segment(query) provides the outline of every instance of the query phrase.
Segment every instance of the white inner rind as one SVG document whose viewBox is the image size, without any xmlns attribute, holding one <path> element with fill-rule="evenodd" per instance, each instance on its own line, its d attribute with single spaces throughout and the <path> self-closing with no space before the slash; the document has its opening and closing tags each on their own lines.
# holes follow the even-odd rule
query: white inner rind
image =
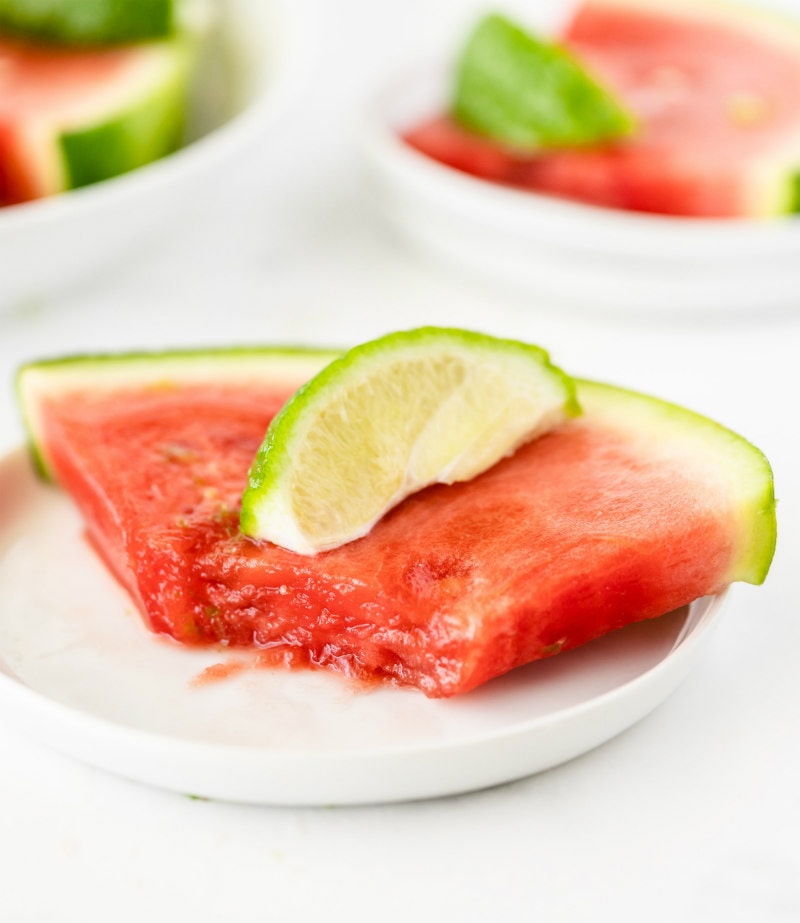
<svg viewBox="0 0 800 923">
<path fill-rule="evenodd" d="M 294 352 L 277 350 L 263 353 L 221 353 L 217 355 L 198 355 L 106 359 L 98 357 L 28 366 L 21 371 L 18 381 L 18 396 L 31 440 L 48 474 L 52 475 L 43 434 L 43 412 L 49 399 L 61 399 L 72 393 L 108 393 L 116 391 L 133 391 L 148 387 L 162 387 L 209 384 L 222 386 L 256 384 L 260 387 L 296 388 L 306 382 L 337 357 L 338 353 L 325 351 Z"/>
<path fill-rule="evenodd" d="M 677 476 L 685 477 L 702 486 L 698 494 L 713 514 L 728 522 L 734 545 L 726 582 L 741 580 L 761 582 L 771 559 L 775 541 L 773 479 L 769 463 L 761 452 L 743 438 L 717 423 L 683 408 L 646 396 L 591 382 L 580 382 L 578 393 L 587 418 L 624 433 L 626 440 L 641 457 L 673 468 Z"/>
</svg>

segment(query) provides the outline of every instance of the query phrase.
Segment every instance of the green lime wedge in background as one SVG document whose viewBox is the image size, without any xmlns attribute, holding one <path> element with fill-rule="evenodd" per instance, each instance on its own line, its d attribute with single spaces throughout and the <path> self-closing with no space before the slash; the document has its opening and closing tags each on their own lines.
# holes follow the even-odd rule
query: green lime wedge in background
<svg viewBox="0 0 800 923">
<path fill-rule="evenodd" d="M 0 29 L 30 38 L 65 44 L 90 45 L 140 41 L 169 36 L 177 31 L 187 8 L 196 5 L 194 0 L 0 0 Z"/>
<path fill-rule="evenodd" d="M 502 16 L 494 14 L 482 19 L 469 38 L 458 62 L 452 110 L 455 117 L 464 127 L 520 150 L 535 150 L 540 148 L 587 146 L 630 135 L 635 128 L 635 120 L 618 101 L 592 77 L 570 53 L 557 45 L 534 36 Z"/>
<path fill-rule="evenodd" d="M 551 364 L 545 351 L 535 346 L 456 329 L 428 327 L 391 334 L 356 347 L 338 358 L 301 388 L 274 419 L 251 469 L 242 505 L 241 528 L 245 533 L 306 555 L 330 549 L 365 535 L 386 512 L 410 494 L 432 484 L 469 480 L 526 442 L 579 412 L 572 380 Z"/>
</svg>

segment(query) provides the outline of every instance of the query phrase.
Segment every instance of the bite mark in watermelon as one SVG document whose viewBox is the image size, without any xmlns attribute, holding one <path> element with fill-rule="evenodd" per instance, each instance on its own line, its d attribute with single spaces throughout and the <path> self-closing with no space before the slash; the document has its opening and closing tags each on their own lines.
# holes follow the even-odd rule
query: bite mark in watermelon
<svg viewBox="0 0 800 923">
<path fill-rule="evenodd" d="M 519 665 L 568 650 L 633 621 L 655 617 L 738 580 L 763 581 L 776 541 L 771 469 L 761 453 L 735 434 L 686 410 L 627 391 L 590 382 L 578 384 L 585 415 L 534 441 L 469 482 L 425 489 L 392 510 L 362 539 L 310 558 L 240 535 L 236 523 L 248 469 L 270 420 L 296 387 L 332 359 L 331 353 L 263 350 L 63 361 L 29 365 L 19 375 L 19 394 L 41 471 L 70 491 L 84 517 L 93 543 L 138 604 L 150 628 L 183 642 L 259 647 L 272 662 L 306 663 L 354 676 L 416 686 L 432 697 L 462 693 Z"/>
<path fill-rule="evenodd" d="M 114 48 L 83 50 L 49 47 L 0 37 L 0 205 L 15 204 L 107 179 L 144 165 L 177 149 L 182 139 L 192 52 L 191 43 L 180 39 Z"/>
<path fill-rule="evenodd" d="M 438 118 L 415 128 L 407 134 L 408 143 L 434 158 L 479 177 L 598 205 L 637 211 L 699 217 L 771 216 L 798 211 L 797 175 L 800 170 L 800 110 L 796 89 L 800 82 L 800 26 L 774 16 L 713 3 L 675 0 L 589 0 L 581 5 L 562 37 L 563 42 L 636 116 L 639 131 L 630 139 L 592 150 L 559 150 L 525 158 L 494 144 L 495 156 L 490 157 L 484 140 L 472 138 L 450 118 Z"/>
</svg>

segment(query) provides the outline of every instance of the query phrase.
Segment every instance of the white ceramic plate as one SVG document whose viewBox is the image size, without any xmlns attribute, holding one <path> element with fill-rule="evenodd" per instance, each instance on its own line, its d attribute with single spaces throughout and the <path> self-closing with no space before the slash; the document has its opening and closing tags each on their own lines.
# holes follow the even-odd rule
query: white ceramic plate
<svg viewBox="0 0 800 923">
<path fill-rule="evenodd" d="M 800 308 L 800 217 L 761 221 L 746 219 L 696 219 L 638 214 L 569 202 L 531 192 L 515 190 L 472 177 L 438 163 L 409 147 L 400 139 L 401 132 L 445 110 L 447 79 L 435 70 L 423 68 L 387 90 L 375 101 L 364 125 L 363 145 L 375 204 L 394 227 L 415 244 L 469 274 L 477 273 L 536 296 L 543 295 L 593 309 L 633 311 L 642 315 L 708 314 Z"/>
<path fill-rule="evenodd" d="M 236 169 L 237 158 L 264 141 L 310 72 L 316 31 L 315 0 L 215 0 L 219 15 L 199 69 L 190 116 L 191 141 L 175 154 L 117 178 L 34 202 L 0 208 L 0 252 L 3 266 L 0 275 L 0 310 L 14 307 L 21 301 L 50 295 L 128 256 L 139 246 L 171 227 L 175 216 L 214 186 L 214 177 Z"/>
<path fill-rule="evenodd" d="M 429 700 L 414 689 L 361 687 L 324 672 L 289 672 L 251 668 L 246 652 L 184 649 L 147 633 L 128 598 L 83 540 L 80 521 L 67 496 L 35 479 L 24 450 L 0 460 L 0 716 L 43 743 L 83 761 L 130 778 L 188 794 L 251 803 L 309 805 L 384 802 L 447 795 L 495 785 L 552 767 L 603 743 L 645 716 L 677 686 L 694 660 L 718 610 L 721 597 L 703 599 L 657 620 L 632 626 L 575 651 L 515 671 L 467 695 L 446 701 Z M 199 682 L 202 672 L 217 665 L 242 667 L 227 678 Z"/>
</svg>

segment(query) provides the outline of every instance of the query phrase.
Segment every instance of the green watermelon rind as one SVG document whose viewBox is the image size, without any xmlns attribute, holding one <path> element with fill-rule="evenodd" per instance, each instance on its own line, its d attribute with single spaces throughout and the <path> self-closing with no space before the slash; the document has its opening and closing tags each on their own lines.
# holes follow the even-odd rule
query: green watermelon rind
<svg viewBox="0 0 800 923">
<path fill-rule="evenodd" d="M 178 7 L 180 0 L 131 0 L 121 3 L 117 0 L 0 0 L 0 30 L 27 39 L 72 45 L 99 45 L 145 41 L 174 35 L 178 27 Z"/>
<path fill-rule="evenodd" d="M 135 94 L 132 101 L 128 103 L 129 89 L 125 92 L 120 110 L 109 118 L 109 106 L 86 125 L 63 131 L 58 135 L 57 142 L 64 166 L 65 188 L 77 188 L 116 177 L 159 159 L 179 149 L 184 139 L 188 102 L 188 89 L 194 57 L 193 42 L 178 40 L 173 42 L 148 45 L 146 53 L 158 55 L 158 67 L 145 78 L 144 95 Z"/>
<path fill-rule="evenodd" d="M 724 583 L 740 581 L 760 585 L 767 576 L 775 551 L 777 539 L 776 503 L 773 472 L 765 455 L 745 438 L 711 419 L 684 407 L 650 396 L 611 385 L 578 379 L 578 396 L 586 414 L 606 419 L 610 424 L 618 426 L 631 437 L 641 440 L 643 459 L 656 453 L 657 460 L 674 464 L 676 476 L 683 477 L 690 471 L 708 479 L 709 494 L 713 494 L 721 480 L 727 480 L 729 495 L 737 498 L 730 511 L 735 521 L 733 554 Z"/>
<path fill-rule="evenodd" d="M 789 214 L 796 214 L 800 213 L 800 168 L 795 168 L 791 173 L 787 181 L 788 189 L 786 200 L 787 205 L 786 212 Z"/>
<path fill-rule="evenodd" d="M 767 218 L 792 215 L 800 213 L 800 130 L 795 144 L 788 145 L 785 152 L 777 151 L 770 156 L 757 163 L 752 171 L 748 199 L 749 205 L 748 214 L 754 217 Z"/>
<path fill-rule="evenodd" d="M 143 386 L 162 387 L 192 383 L 258 381 L 282 385 L 289 381 L 299 386 L 340 355 L 341 351 L 300 346 L 266 347 L 233 346 L 224 347 L 171 350 L 156 352 L 137 351 L 117 354 L 71 355 L 27 363 L 17 370 L 15 383 L 17 398 L 34 466 L 43 480 L 56 481 L 48 458 L 39 405 L 47 397 L 75 393 L 98 393 Z"/>
</svg>

